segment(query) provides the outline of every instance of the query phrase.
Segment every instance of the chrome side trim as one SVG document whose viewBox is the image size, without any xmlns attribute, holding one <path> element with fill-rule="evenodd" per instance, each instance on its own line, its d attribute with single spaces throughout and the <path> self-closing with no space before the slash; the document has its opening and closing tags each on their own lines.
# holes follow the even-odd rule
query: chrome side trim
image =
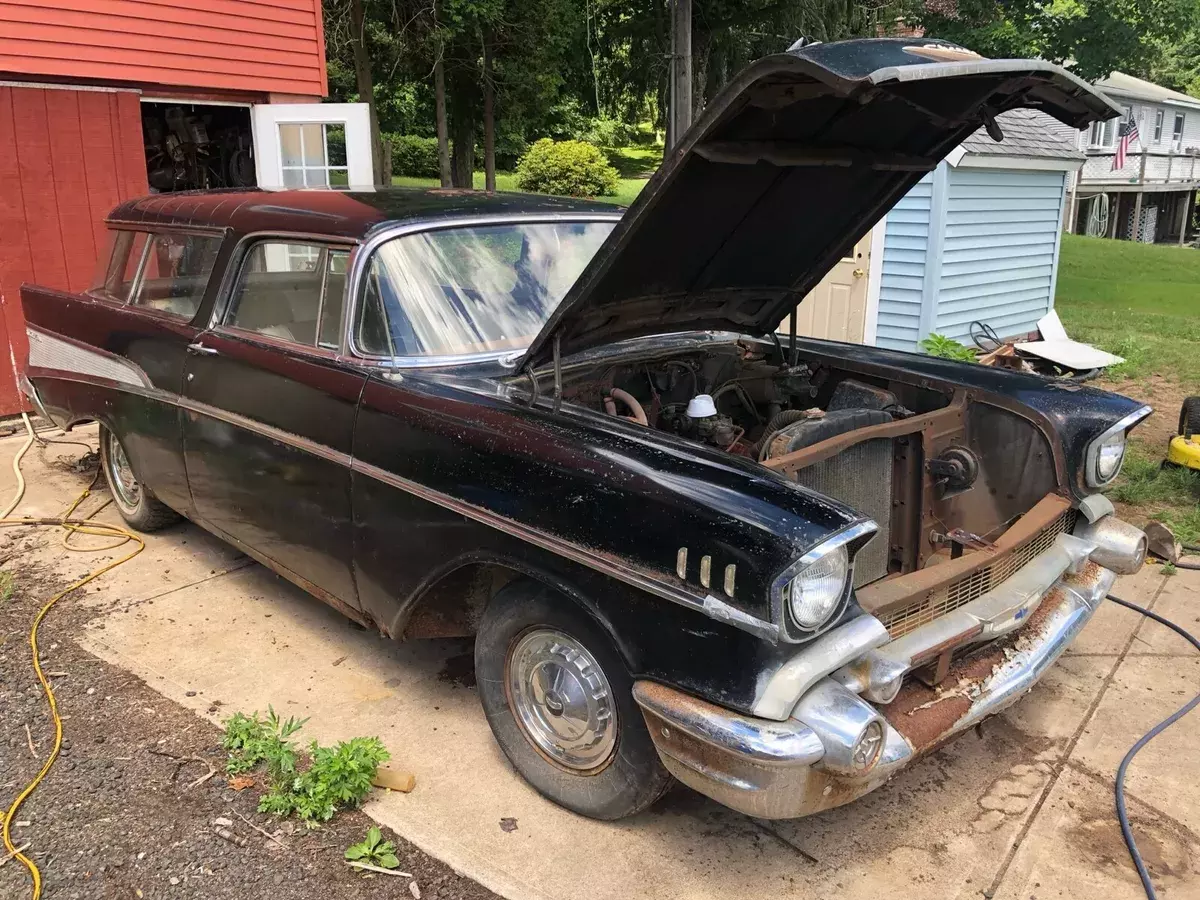
<svg viewBox="0 0 1200 900">
<path fill-rule="evenodd" d="M 376 466 L 359 460 L 351 460 L 351 470 L 482 523 L 665 599 L 693 609 L 774 642 L 778 637 L 776 625 L 735 610 L 714 597 L 697 595 L 660 581 L 631 567 L 614 563 L 556 536 L 436 491 Z"/>
<path fill-rule="evenodd" d="M 772 642 L 779 641 L 778 628 L 774 623 L 756 618 L 709 594 L 695 594 L 663 581 L 633 567 L 602 558 L 561 538 L 419 484 L 376 466 L 355 459 L 349 454 L 244 416 L 153 387 L 71 370 L 40 369 L 31 375 L 97 385 L 134 394 L 224 422 L 286 445 L 299 449 L 511 535 L 662 598 L 689 608 Z"/>
<path fill-rule="evenodd" d="M 135 364 L 121 357 L 44 330 L 28 324 L 26 329 L 29 346 L 29 365 L 31 369 L 47 369 L 86 375 L 140 387 L 154 387 L 146 373 Z"/>
<path fill-rule="evenodd" d="M 764 682 L 760 682 L 752 711 L 754 715 L 765 719 L 784 720 L 789 716 L 799 699 L 820 680 L 869 651 L 886 643 L 889 639 L 888 631 L 878 619 L 869 615 L 863 615 L 819 637 L 769 675 Z"/>
</svg>

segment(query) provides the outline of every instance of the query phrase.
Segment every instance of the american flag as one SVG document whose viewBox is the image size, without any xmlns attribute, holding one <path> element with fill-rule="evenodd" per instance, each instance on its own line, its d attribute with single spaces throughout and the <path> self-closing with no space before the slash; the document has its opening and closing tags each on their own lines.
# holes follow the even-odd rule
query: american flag
<svg viewBox="0 0 1200 900">
<path fill-rule="evenodd" d="M 1132 120 L 1121 124 L 1119 132 L 1120 138 L 1112 164 L 1112 171 L 1123 169 L 1126 164 L 1126 159 L 1130 144 L 1135 140 L 1140 141 L 1140 137 L 1136 121 Z"/>
</svg>

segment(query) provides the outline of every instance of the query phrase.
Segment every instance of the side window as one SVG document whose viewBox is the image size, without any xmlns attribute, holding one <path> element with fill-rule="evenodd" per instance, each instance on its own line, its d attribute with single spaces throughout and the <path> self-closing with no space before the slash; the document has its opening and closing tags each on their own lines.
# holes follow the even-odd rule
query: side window
<svg viewBox="0 0 1200 900">
<path fill-rule="evenodd" d="M 123 302 L 128 301 L 131 290 L 139 269 L 148 235 L 143 232 L 120 230 L 110 230 L 108 248 L 100 257 L 89 291 L 104 296 Z"/>
<path fill-rule="evenodd" d="M 169 233 L 159 233 L 151 236 L 141 271 L 134 280 L 129 301 L 133 305 L 156 310 L 190 320 L 198 310 L 223 239 L 219 237 Z"/>
<path fill-rule="evenodd" d="M 224 319 L 225 325 L 309 346 L 339 350 L 349 250 L 290 242 L 263 241 L 254 245 L 244 258 Z"/>
</svg>

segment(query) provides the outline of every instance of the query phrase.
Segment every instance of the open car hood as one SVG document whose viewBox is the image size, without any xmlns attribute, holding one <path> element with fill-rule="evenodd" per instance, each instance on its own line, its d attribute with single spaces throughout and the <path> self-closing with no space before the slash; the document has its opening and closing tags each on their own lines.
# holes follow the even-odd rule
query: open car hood
<svg viewBox="0 0 1200 900">
<path fill-rule="evenodd" d="M 865 39 L 809 46 L 760 59 L 742 71 L 710 105 L 669 155 L 534 340 L 520 365 L 540 366 L 550 360 L 556 339 L 564 356 L 613 341 L 659 333 L 700 330 L 726 330 L 762 334 L 773 331 L 819 281 L 919 179 L 975 130 L 1011 108 L 1034 107 L 1077 129 L 1119 115 L 1119 109 L 1083 81 L 1051 63 L 1033 60 L 988 60 L 948 43 L 918 39 Z"/>
</svg>

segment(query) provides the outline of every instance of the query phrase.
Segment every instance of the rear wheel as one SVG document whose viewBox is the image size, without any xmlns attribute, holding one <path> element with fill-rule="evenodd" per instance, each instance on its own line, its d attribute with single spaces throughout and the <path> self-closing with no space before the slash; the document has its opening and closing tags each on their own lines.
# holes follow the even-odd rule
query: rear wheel
<svg viewBox="0 0 1200 900">
<path fill-rule="evenodd" d="M 578 814 L 611 821 L 639 812 L 657 800 L 671 784 L 671 777 L 662 766 L 641 714 L 632 697 L 632 675 L 605 633 L 579 608 L 549 588 L 528 580 L 508 585 L 492 599 L 484 613 L 476 639 L 475 664 L 481 700 L 496 739 L 516 770 L 543 795 Z"/>
<path fill-rule="evenodd" d="M 100 427 L 100 464 L 116 507 L 127 524 L 142 532 L 155 531 L 174 523 L 181 518 L 178 514 L 155 498 L 148 488 L 139 481 L 134 473 L 125 449 L 115 434 L 105 426 Z"/>
</svg>

